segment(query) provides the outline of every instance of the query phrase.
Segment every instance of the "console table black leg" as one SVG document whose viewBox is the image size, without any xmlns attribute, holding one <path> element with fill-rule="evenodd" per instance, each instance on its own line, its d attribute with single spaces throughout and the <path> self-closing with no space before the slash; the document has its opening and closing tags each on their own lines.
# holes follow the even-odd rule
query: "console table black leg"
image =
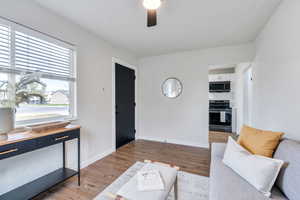
<svg viewBox="0 0 300 200">
<path fill-rule="evenodd" d="M 63 147 L 63 168 L 65 168 L 66 167 L 65 162 L 66 158 L 65 160 L 66 155 L 65 148 L 65 142 L 62 143 Z"/>
<path fill-rule="evenodd" d="M 78 138 L 78 186 L 80 186 L 80 135 Z"/>
</svg>

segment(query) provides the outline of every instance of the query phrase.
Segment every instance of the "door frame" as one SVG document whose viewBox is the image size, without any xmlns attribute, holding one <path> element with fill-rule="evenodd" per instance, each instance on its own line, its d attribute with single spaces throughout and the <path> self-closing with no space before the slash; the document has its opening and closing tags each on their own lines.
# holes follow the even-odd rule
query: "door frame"
<svg viewBox="0 0 300 200">
<path fill-rule="evenodd" d="M 132 65 L 121 59 L 113 57 L 112 60 L 112 147 L 115 152 L 116 150 L 116 112 L 115 103 L 116 105 L 115 96 L 115 90 L 116 92 L 115 83 L 115 72 L 116 72 L 115 68 L 115 64 L 119 64 L 131 69 L 135 71 L 135 77 L 136 75 L 135 84 L 135 100 L 136 104 L 135 111 L 135 125 L 136 133 L 135 138 L 137 138 L 138 126 L 138 84 L 138 70 L 136 66 Z"/>
<path fill-rule="evenodd" d="M 243 89 L 244 87 L 243 94 L 243 123 L 250 126 L 252 125 L 252 114 L 253 110 L 252 106 L 253 94 L 253 69 L 252 65 L 249 65 L 243 72 L 243 85 L 244 83 Z"/>
</svg>

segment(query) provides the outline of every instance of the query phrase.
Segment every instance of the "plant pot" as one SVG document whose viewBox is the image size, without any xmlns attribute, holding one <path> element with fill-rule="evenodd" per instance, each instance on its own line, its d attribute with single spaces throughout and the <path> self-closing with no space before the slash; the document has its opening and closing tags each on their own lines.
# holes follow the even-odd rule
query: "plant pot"
<svg viewBox="0 0 300 200">
<path fill-rule="evenodd" d="M 7 140 L 8 137 L 7 134 L 14 129 L 15 113 L 14 109 L 12 108 L 7 108 L 3 107 L 1 108 L 0 109 L 0 140 Z"/>
<path fill-rule="evenodd" d="M 0 133 L 0 141 L 4 141 L 8 139 L 8 134 L 6 133 Z"/>
</svg>

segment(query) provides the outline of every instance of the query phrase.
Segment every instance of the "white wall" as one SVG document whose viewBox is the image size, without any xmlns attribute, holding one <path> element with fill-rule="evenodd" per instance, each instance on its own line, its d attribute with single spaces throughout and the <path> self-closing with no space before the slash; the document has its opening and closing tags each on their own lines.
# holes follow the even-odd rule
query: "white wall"
<svg viewBox="0 0 300 200">
<path fill-rule="evenodd" d="M 76 44 L 78 49 L 78 58 L 77 62 L 78 66 L 78 104 L 79 124 L 82 125 L 82 153 L 82 164 L 85 165 L 97 159 L 113 150 L 112 143 L 112 57 L 120 58 L 134 65 L 136 64 L 136 58 L 131 54 L 113 47 L 96 36 L 52 13 L 38 6 L 31 0 L 0 0 L 0 15 L 11 19 L 67 41 Z M 58 168 L 62 165 L 61 150 L 61 146 L 58 145 L 20 156 L 5 160 L 0 161 L 0 194 L 4 193 L 16 187 L 48 173 Z M 76 146 L 74 144 L 68 146 L 68 157 L 69 163 L 75 162 L 74 157 L 76 158 Z"/>
<path fill-rule="evenodd" d="M 299 124 L 300 108 L 299 104 L 300 100 L 299 85 L 300 87 L 300 28 L 299 24 L 300 14 L 300 0 L 283 0 L 277 11 L 272 17 L 267 25 L 256 41 L 256 57 L 253 66 L 254 79 L 253 92 L 253 110 L 252 119 L 253 125 L 259 128 L 268 129 L 278 131 L 285 131 L 286 137 L 300 140 L 300 128 Z"/>
<path fill-rule="evenodd" d="M 254 50 L 253 46 L 248 44 L 239 46 L 225 47 L 216 48 L 198 51 L 192 51 L 146 58 L 139 61 L 139 84 L 140 88 L 139 92 L 140 108 L 140 130 L 137 136 L 140 138 L 171 142 L 195 146 L 208 147 L 208 66 L 214 64 L 233 64 L 252 60 L 254 55 Z M 183 82 L 183 92 L 181 96 L 176 99 L 169 99 L 163 96 L 161 90 L 161 84 L 167 77 L 177 77 Z"/>
</svg>

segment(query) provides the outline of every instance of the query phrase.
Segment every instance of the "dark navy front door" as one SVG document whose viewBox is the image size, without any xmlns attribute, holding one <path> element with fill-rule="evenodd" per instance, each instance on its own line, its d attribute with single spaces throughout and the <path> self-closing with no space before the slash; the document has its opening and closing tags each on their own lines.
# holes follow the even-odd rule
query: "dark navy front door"
<svg viewBox="0 0 300 200">
<path fill-rule="evenodd" d="M 135 140 L 135 71 L 119 64 L 115 64 L 115 82 L 116 90 L 115 88 L 116 94 L 115 93 L 116 100 L 116 147 L 118 148 L 134 140 Z"/>
</svg>

